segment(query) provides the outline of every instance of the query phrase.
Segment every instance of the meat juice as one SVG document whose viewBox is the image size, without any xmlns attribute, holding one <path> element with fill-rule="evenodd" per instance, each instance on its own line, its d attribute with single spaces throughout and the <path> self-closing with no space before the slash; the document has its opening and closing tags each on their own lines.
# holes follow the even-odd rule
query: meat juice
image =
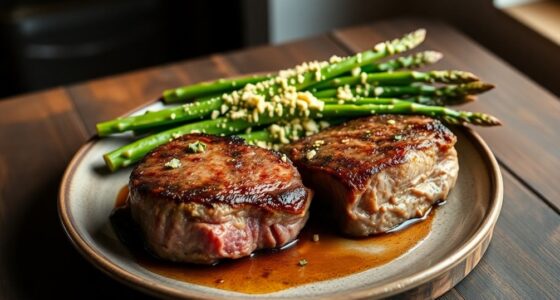
<svg viewBox="0 0 560 300">
<path fill-rule="evenodd" d="M 252 256 L 234 260 L 228 260 L 212 266 L 204 266 L 163 261 L 156 258 L 145 248 L 139 231 L 132 221 L 130 211 L 125 207 L 129 189 L 125 186 L 119 193 L 116 200 L 116 208 L 111 218 L 111 223 L 120 240 L 124 243 L 141 266 L 154 273 L 177 280 L 219 289 L 251 294 L 265 294 L 305 284 L 337 278 L 361 272 L 387 263 L 401 256 L 417 245 L 429 235 L 436 208 L 423 218 L 409 221 L 388 233 L 360 239 L 344 237 L 339 235 L 330 227 L 321 226 L 321 224 L 329 224 L 313 218 L 313 214 L 295 242 L 280 250 L 265 250 L 256 252 Z"/>
</svg>

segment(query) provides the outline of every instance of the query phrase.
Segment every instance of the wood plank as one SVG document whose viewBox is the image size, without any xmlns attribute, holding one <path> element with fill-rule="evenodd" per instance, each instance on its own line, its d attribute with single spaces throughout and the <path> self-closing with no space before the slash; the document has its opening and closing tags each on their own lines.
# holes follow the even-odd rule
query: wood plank
<svg viewBox="0 0 560 300">
<path fill-rule="evenodd" d="M 216 79 L 221 77 L 235 75 L 226 70 L 215 58 L 203 58 L 124 74 L 95 80 L 71 86 L 67 89 L 80 115 L 84 121 L 89 134 L 95 134 L 95 123 L 117 117 L 143 104 L 158 98 L 164 89 L 171 88 L 201 81 Z"/>
<path fill-rule="evenodd" d="M 465 299 L 553 299 L 560 295 L 560 287 L 558 279 L 560 275 L 560 258 L 557 253 L 560 248 L 560 216 L 527 189 L 509 173 L 503 171 L 505 194 L 503 208 L 495 229 L 493 239 L 485 255 L 477 267 L 460 283 L 455 288 Z"/>
<path fill-rule="evenodd" d="M 560 31 L 557 29 L 560 28 L 560 2 L 551 0 L 547 0 L 545 1 L 537 1 L 503 8 L 503 10 L 529 27 L 533 29 L 549 39 L 560 45 Z"/>
<path fill-rule="evenodd" d="M 223 55 L 231 66 L 241 73 L 271 72 L 292 67 L 297 64 L 307 61 L 314 60 L 325 60 L 334 55 L 346 55 L 346 52 L 342 49 L 331 39 L 327 36 L 321 36 L 312 38 L 274 46 L 262 46 Z"/>
<path fill-rule="evenodd" d="M 57 196 L 61 177 L 71 157 L 88 136 L 71 100 L 63 88 L 46 91 L 7 99 L 0 102 L 0 168 L 0 299 L 53 298 L 71 298 L 86 292 L 90 295 L 109 298 L 121 295 L 136 295 L 98 271 L 80 256 L 68 240 L 58 220 L 57 208 Z M 104 287 L 96 289 L 91 287 Z"/>
<path fill-rule="evenodd" d="M 445 56 L 441 62 L 430 68 L 437 69 L 455 68 L 474 72 L 484 80 L 498 85 L 496 89 L 481 96 L 478 102 L 461 107 L 461 109 L 482 111 L 490 113 L 500 118 L 505 124 L 499 128 L 476 128 L 493 149 L 498 159 L 534 189 L 539 191 L 556 209 L 560 209 L 560 189 L 556 186 L 560 175 L 560 130 L 560 101 L 526 77 L 510 67 L 503 61 L 486 51 L 475 43 L 446 25 L 420 20 L 400 20 L 338 30 L 332 36 L 354 51 L 360 51 L 370 47 L 378 41 L 397 37 L 418 27 L 428 28 L 428 36 L 426 42 L 418 49 L 433 49 L 443 52 Z"/>
</svg>

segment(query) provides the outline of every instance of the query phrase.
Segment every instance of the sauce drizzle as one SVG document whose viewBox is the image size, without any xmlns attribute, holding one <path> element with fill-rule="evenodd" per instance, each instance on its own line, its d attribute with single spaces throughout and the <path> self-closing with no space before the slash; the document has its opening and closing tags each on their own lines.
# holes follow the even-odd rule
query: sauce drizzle
<svg viewBox="0 0 560 300">
<path fill-rule="evenodd" d="M 342 237 L 323 225 L 327 223 L 311 218 L 300 234 L 297 243 L 282 250 L 271 250 L 259 251 L 250 257 L 234 260 L 224 261 L 214 266 L 203 266 L 166 262 L 153 257 L 143 246 L 139 233 L 132 223 L 129 210 L 125 207 L 128 191 L 127 186 L 118 193 L 116 209 L 111 218 L 113 226 L 119 237 L 127 246 L 140 265 L 150 271 L 163 276 L 185 282 L 226 290 L 251 294 L 265 294 L 305 284 L 337 278 L 357 273 L 388 263 L 409 251 L 429 235 L 436 208 L 421 220 L 412 221 L 388 233 L 362 239 L 354 239 Z M 318 235 L 318 241 L 314 241 L 314 235 Z"/>
</svg>

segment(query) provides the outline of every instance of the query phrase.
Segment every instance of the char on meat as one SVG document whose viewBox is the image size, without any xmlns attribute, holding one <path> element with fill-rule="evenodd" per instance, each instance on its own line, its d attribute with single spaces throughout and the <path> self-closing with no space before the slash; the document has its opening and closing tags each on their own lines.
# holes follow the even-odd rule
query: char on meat
<svg viewBox="0 0 560 300">
<path fill-rule="evenodd" d="M 303 186 L 299 173 L 289 160 L 278 153 L 245 144 L 242 139 L 231 137 L 221 137 L 198 134 L 188 134 L 159 147 L 146 156 L 141 163 L 136 166 L 131 175 L 129 185 L 130 192 L 129 201 L 133 219 L 139 224 L 147 245 L 152 252 L 163 259 L 180 262 L 211 264 L 225 258 L 233 259 L 249 255 L 257 249 L 281 247 L 294 240 L 308 218 L 308 209 L 312 195 L 311 191 Z M 205 151 L 194 151 L 197 141 L 206 145 Z"/>
<path fill-rule="evenodd" d="M 331 128 L 287 146 L 283 150 L 294 163 L 302 175 L 306 185 L 316 191 L 314 206 L 327 206 L 330 212 L 337 221 L 342 232 L 352 236 L 364 236 L 385 232 L 409 219 L 422 216 L 438 201 L 444 200 L 455 183 L 458 173 L 458 164 L 457 155 L 454 145 L 457 139 L 452 132 L 437 120 L 422 116 L 378 115 L 350 121 L 342 125 Z"/>
</svg>

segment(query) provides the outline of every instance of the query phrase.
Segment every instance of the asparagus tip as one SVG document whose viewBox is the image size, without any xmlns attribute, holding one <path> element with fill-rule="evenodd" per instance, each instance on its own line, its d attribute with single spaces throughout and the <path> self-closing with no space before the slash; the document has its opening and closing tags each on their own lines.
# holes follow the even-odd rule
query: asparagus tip
<svg viewBox="0 0 560 300">
<path fill-rule="evenodd" d="M 400 39 L 394 39 L 396 40 L 382 42 L 375 45 L 373 49 L 376 51 L 386 51 L 390 55 L 403 52 L 414 48 L 420 44 L 425 40 L 426 30 L 421 28 L 406 34 Z"/>
<path fill-rule="evenodd" d="M 463 86 L 469 93 L 478 94 L 488 91 L 496 87 L 492 84 L 487 83 L 480 81 L 473 81 L 475 82 L 470 82 L 463 85 Z"/>
<path fill-rule="evenodd" d="M 428 31 L 424 28 L 420 28 L 413 32 L 414 37 L 419 40 L 423 40 L 422 41 L 425 39 L 427 32 Z"/>
<path fill-rule="evenodd" d="M 495 117 L 490 115 L 485 115 L 487 116 L 487 120 L 488 126 L 501 126 L 502 124 L 502 123 L 499 119 Z"/>
<path fill-rule="evenodd" d="M 465 81 L 475 82 L 481 80 L 473 73 L 465 71 L 460 71 L 458 72 L 462 78 L 464 78 Z"/>
<path fill-rule="evenodd" d="M 443 58 L 443 54 L 439 52 L 430 50 L 428 51 L 423 52 L 425 61 L 430 64 L 431 64 L 435 63 Z"/>
<path fill-rule="evenodd" d="M 463 99 L 464 103 L 466 103 L 473 102 L 477 100 L 477 97 L 473 95 L 465 95 Z"/>
<path fill-rule="evenodd" d="M 483 126 L 498 126 L 502 125 L 502 122 L 497 118 L 491 115 L 482 113 L 473 113 L 474 118 L 471 120 L 473 124 Z"/>
<path fill-rule="evenodd" d="M 484 92 L 492 89 L 495 88 L 495 85 L 489 83 L 481 82 L 480 84 L 480 88 L 482 92 Z"/>
</svg>

